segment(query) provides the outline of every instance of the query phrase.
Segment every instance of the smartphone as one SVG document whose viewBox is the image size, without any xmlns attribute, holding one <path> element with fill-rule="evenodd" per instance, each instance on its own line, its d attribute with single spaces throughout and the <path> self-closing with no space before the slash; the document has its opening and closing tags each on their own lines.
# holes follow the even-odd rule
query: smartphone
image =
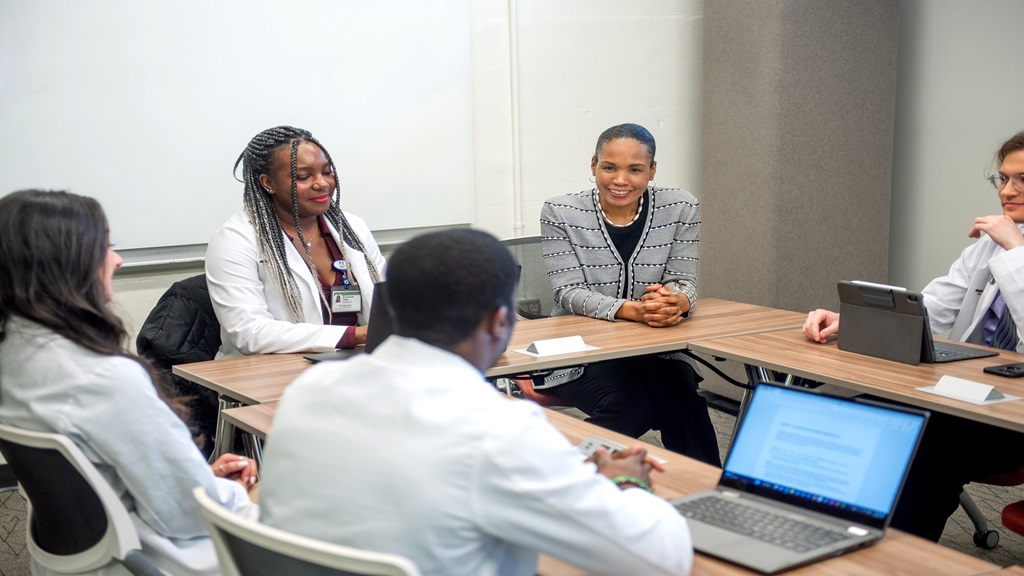
<svg viewBox="0 0 1024 576">
<path fill-rule="evenodd" d="M 618 452 L 626 447 L 597 436 L 591 435 L 580 443 L 577 448 L 587 459 L 595 452 L 598 447 L 603 447 L 611 453 Z M 648 458 L 662 465 L 666 464 L 666 460 L 648 454 Z"/>
<path fill-rule="evenodd" d="M 982 370 L 986 373 L 994 374 L 1000 376 L 1013 378 L 1024 377 L 1024 362 L 1019 363 L 1015 363 L 1000 365 L 986 367 Z"/>
</svg>

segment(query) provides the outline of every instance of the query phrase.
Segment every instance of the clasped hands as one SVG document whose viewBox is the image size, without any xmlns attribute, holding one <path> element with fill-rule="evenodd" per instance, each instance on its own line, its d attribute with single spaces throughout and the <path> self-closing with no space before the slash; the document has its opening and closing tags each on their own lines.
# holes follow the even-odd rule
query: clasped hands
<svg viewBox="0 0 1024 576">
<path fill-rule="evenodd" d="M 621 308 L 616 317 L 643 323 L 653 327 L 665 327 L 674 326 L 681 322 L 685 313 L 690 310 L 690 302 L 686 295 L 673 292 L 662 284 L 654 284 L 647 287 L 647 292 L 642 296 L 640 301 L 626 301 Z"/>
<path fill-rule="evenodd" d="M 249 458 L 233 454 L 223 454 L 210 466 L 215 476 L 237 481 L 248 490 L 251 490 L 256 483 L 258 478 L 258 469 L 255 461 Z"/>
</svg>

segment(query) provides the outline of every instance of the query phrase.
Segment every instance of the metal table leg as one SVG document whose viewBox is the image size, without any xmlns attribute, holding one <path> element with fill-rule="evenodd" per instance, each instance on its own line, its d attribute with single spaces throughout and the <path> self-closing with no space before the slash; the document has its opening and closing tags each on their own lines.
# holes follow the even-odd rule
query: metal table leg
<svg viewBox="0 0 1024 576">
<path fill-rule="evenodd" d="M 218 399 L 218 411 L 215 442 L 209 460 L 211 464 L 217 460 L 221 455 L 232 452 L 235 432 L 235 426 L 225 421 L 222 416 L 224 410 L 237 407 L 242 404 L 237 401 L 221 394 Z"/>
</svg>

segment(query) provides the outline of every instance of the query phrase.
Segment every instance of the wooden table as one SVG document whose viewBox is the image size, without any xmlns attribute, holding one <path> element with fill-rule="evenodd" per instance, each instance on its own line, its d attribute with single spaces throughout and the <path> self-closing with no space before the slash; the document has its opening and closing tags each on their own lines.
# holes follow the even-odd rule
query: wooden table
<svg viewBox="0 0 1024 576">
<path fill-rule="evenodd" d="M 690 318 L 673 327 L 654 328 L 635 322 L 611 322 L 579 316 L 566 316 L 534 320 L 519 320 L 507 351 L 487 373 L 489 377 L 543 370 L 599 361 L 684 350 L 694 341 L 731 335 L 757 333 L 801 326 L 806 315 L 800 313 L 711 298 L 699 299 Z M 582 352 L 538 358 L 514 351 L 527 348 L 533 341 L 580 335 L 585 343 L 598 349 Z"/>
<path fill-rule="evenodd" d="M 982 369 L 986 366 L 1024 361 L 1024 355 L 1003 351 L 998 356 L 946 363 L 910 365 L 839 350 L 835 342 L 820 344 L 807 340 L 800 330 L 786 330 L 754 335 L 742 335 L 701 340 L 692 342 L 689 349 L 819 381 L 862 393 L 866 393 L 916 406 L 1014 430 L 1024 432 L 1024 400 L 981 406 L 917 390 L 921 387 L 935 385 L 944 374 L 996 386 L 1001 392 L 1024 397 L 1024 379 L 1014 379 L 985 374 Z"/>
<path fill-rule="evenodd" d="M 939 545 L 895 530 L 889 530 L 884 539 L 873 546 L 786 573 L 796 576 L 818 575 L 841 576 L 926 574 L 938 576 L 951 575 L 985 574 L 999 570 L 998 566 Z M 653 445 L 645 445 L 649 453 L 666 461 L 666 473 L 655 476 L 655 490 L 661 497 L 670 498 L 715 487 L 720 474 L 719 469 Z M 547 410 L 547 418 L 574 444 L 593 434 L 627 446 L 640 443 L 634 439 L 590 424 L 558 412 Z M 262 437 L 270 430 L 277 402 L 260 404 L 225 410 L 224 417 L 240 428 Z M 693 574 L 713 576 L 749 576 L 753 572 L 698 553 L 695 558 Z M 543 576 L 573 576 L 585 573 L 552 557 L 541 556 L 537 572 Z"/>
<path fill-rule="evenodd" d="M 1018 566 L 1012 566 L 1010 567 L 1004 568 L 992 573 L 992 576 L 1024 576 L 1024 567 Z"/>
<path fill-rule="evenodd" d="M 691 318 L 674 327 L 656 328 L 633 322 L 611 322 L 578 316 L 570 316 L 518 321 L 506 352 L 486 375 L 492 377 L 571 366 L 583 363 L 683 350 L 696 340 L 740 334 L 757 333 L 801 326 L 804 319 L 804 314 L 717 299 L 699 299 Z M 173 366 L 174 374 L 207 387 L 242 404 L 257 404 L 278 399 L 287 385 L 312 364 L 303 358 L 303 354 L 274 354 L 243 357 Z M 540 358 L 516 352 L 529 346 L 533 341 L 579 335 L 586 343 L 598 349 Z"/>
<path fill-rule="evenodd" d="M 566 316 L 518 322 L 506 352 L 485 375 L 496 377 L 612 359 L 683 350 L 693 340 L 782 329 L 802 325 L 803 314 L 717 299 L 699 299 L 689 319 L 674 327 L 654 328 L 634 322 L 611 322 L 576 316 Z M 312 364 L 300 354 L 269 354 L 218 360 L 173 366 L 173 374 L 216 391 L 221 399 L 213 458 L 231 449 L 235 431 L 219 415 L 225 408 L 262 403 L 279 399 L 285 388 Z M 535 341 L 577 335 L 596 349 L 540 358 L 517 352 Z M 258 443 L 248 443 L 250 456 L 260 460 Z"/>
</svg>

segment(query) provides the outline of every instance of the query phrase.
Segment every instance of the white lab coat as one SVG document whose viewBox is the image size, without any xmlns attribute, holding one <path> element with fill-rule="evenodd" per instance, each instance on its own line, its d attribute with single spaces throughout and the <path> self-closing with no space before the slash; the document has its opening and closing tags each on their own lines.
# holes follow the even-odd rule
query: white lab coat
<svg viewBox="0 0 1024 576">
<path fill-rule="evenodd" d="M 63 433 L 76 443 L 124 503 L 138 531 L 144 553 L 166 574 L 179 576 L 219 574 L 215 553 L 191 490 L 202 485 L 213 498 L 231 510 L 255 519 L 259 509 L 250 501 L 244 488 L 234 481 L 216 478 L 182 422 L 158 396 L 151 380 L 141 365 L 129 358 L 96 354 L 36 323 L 15 316 L 6 321 L 4 341 L 0 342 L 0 422 L 28 430 Z M 111 563 L 89 574 L 100 575 L 128 575 L 127 569 L 117 563 Z M 50 574 L 36 564 L 32 574 Z"/>
<path fill-rule="evenodd" d="M 287 252 L 287 264 L 301 291 L 304 317 L 301 322 L 296 322 L 288 308 L 285 298 L 259 253 L 255 231 L 244 210 L 230 217 L 210 240 L 206 255 L 205 268 L 212 303 L 221 326 L 221 346 L 217 358 L 268 353 L 318 352 L 333 350 L 346 331 L 347 326 L 325 326 L 322 320 L 320 286 L 309 270 L 304 255 L 300 255 L 282 230 Z M 361 288 L 362 308 L 357 317 L 361 326 L 367 323 L 373 295 L 373 283 L 363 253 L 345 244 L 349 270 Z M 346 212 L 346 217 L 379 271 L 383 274 L 385 261 L 365 222 L 359 217 Z M 332 234 L 340 246 L 340 234 L 330 225 Z"/>
<path fill-rule="evenodd" d="M 411 559 L 425 576 L 533 576 L 539 553 L 546 553 L 595 574 L 680 576 L 689 573 L 694 558 L 687 521 L 669 503 L 638 488 L 621 490 L 587 463 L 565 437 L 546 421 L 543 410 L 531 402 L 510 400 L 485 381 L 479 370 L 457 355 L 414 339 L 392 336 L 372 353 L 342 362 L 325 362 L 306 371 L 285 391 L 268 437 L 261 487 L 261 521 L 291 532 L 369 550 L 399 554 Z"/>
<path fill-rule="evenodd" d="M 965 249 L 946 275 L 933 280 L 922 290 L 933 333 L 943 333 L 950 330 L 949 338 L 972 343 L 982 343 L 984 337 L 983 320 L 995 297 L 997 291 L 1001 291 L 1008 308 L 1016 322 L 1019 341 L 1017 352 L 1024 352 L 1024 247 L 1006 251 L 984 234 L 981 239 Z M 1024 225 L 1018 223 L 1018 227 L 1024 232 Z"/>
</svg>

